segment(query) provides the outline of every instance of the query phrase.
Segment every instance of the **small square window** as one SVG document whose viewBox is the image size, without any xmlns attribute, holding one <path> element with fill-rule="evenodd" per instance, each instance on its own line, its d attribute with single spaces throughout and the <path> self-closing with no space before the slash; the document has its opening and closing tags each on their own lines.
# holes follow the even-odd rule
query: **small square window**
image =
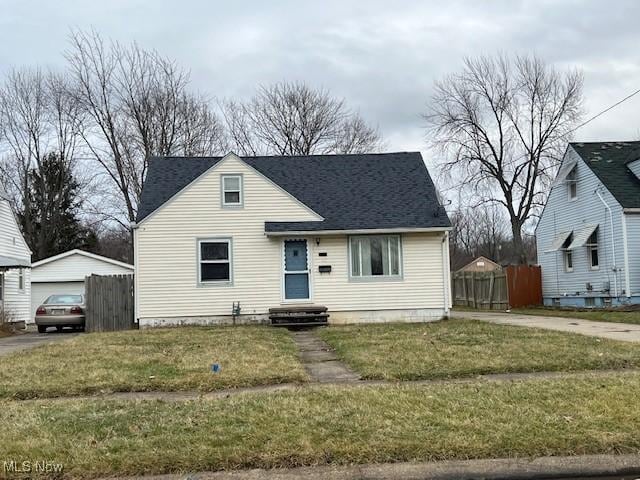
<svg viewBox="0 0 640 480">
<path fill-rule="evenodd" d="M 222 199 L 222 207 L 241 207 L 243 204 L 243 181 L 242 175 L 222 175 L 221 179 Z"/>
</svg>

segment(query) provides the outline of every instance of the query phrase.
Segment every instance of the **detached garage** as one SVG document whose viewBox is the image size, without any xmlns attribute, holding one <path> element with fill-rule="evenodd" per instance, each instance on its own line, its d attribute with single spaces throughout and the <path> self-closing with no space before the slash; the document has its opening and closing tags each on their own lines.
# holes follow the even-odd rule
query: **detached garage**
<svg viewBox="0 0 640 480">
<path fill-rule="evenodd" d="M 34 322 L 35 312 L 37 308 L 45 299 L 54 294 L 84 294 L 84 278 L 91 275 L 118 275 L 129 274 L 134 275 L 134 266 L 105 257 L 76 249 L 33 263 L 31 271 L 31 314 L 30 323 Z"/>
</svg>

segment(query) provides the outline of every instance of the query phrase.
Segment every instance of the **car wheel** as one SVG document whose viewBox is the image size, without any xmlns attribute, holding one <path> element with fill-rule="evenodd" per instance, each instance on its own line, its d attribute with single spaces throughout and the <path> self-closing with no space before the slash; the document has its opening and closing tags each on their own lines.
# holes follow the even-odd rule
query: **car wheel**
<svg viewBox="0 0 640 480">
<path fill-rule="evenodd" d="M 38 325 L 37 327 L 38 333 L 46 333 L 47 327 L 47 326 L 42 325 Z"/>
<path fill-rule="evenodd" d="M 62 332 L 63 330 L 63 326 L 60 325 L 56 326 L 57 333 L 58 332 Z"/>
</svg>

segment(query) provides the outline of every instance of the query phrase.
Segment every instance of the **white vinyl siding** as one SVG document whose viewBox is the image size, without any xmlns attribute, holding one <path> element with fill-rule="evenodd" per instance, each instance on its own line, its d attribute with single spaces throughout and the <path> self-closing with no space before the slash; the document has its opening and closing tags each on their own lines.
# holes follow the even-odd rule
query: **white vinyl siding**
<svg viewBox="0 0 640 480">
<path fill-rule="evenodd" d="M 576 162 L 575 168 L 578 194 L 575 200 L 569 202 L 566 184 L 562 183 L 554 185 L 550 193 L 536 231 L 538 262 L 542 268 L 543 296 L 548 299 L 569 295 L 585 295 L 608 296 L 603 290 L 609 287 L 613 297 L 616 283 L 620 297 L 625 287 L 624 262 L 624 251 L 622 238 L 621 207 L 588 166 L 570 146 L 562 162 Z M 587 244 L 572 250 L 572 260 L 573 270 L 569 272 L 565 271 L 564 250 L 548 252 L 555 239 L 561 232 L 573 232 L 574 236 L 582 230 L 593 224 L 597 224 L 599 269 L 591 269 L 590 251 Z M 613 237 L 615 241 L 615 262 L 613 258 L 612 230 L 608 211 L 595 193 L 597 188 L 613 212 Z M 587 291 L 587 283 L 592 287 L 592 292 Z M 615 263 L 616 271 L 612 271 Z"/>
<path fill-rule="evenodd" d="M 319 216 L 234 156 L 229 156 L 214 167 L 141 223 L 135 231 L 136 252 L 137 314 L 140 319 L 194 316 L 231 315 L 233 301 L 241 301 L 242 314 L 265 313 L 270 307 L 279 306 L 282 298 L 282 239 L 266 237 L 264 231 L 264 221 L 299 221 L 322 220 Z M 233 238 L 233 285 L 228 288 L 199 288 L 197 284 L 198 268 L 196 240 L 208 238 Z M 242 174 L 244 187 L 244 209 L 222 208 L 220 175 Z"/>
<path fill-rule="evenodd" d="M 30 269 L 24 269 L 21 277 L 19 269 L 12 269 L 4 272 L 2 306 L 11 316 L 12 320 L 26 322 L 30 321 Z M 0 256 L 5 256 L 23 260 L 29 262 L 31 254 L 23 238 L 14 215 L 7 201 L 0 199 Z M 21 281 L 23 286 L 21 290 Z"/>
<path fill-rule="evenodd" d="M 624 214 L 625 219 L 627 234 L 628 262 L 629 264 L 629 271 L 630 289 L 631 295 L 636 296 L 640 295 L 640 248 L 637 247 L 640 245 L 640 214 Z M 600 261 L 602 264 L 602 253 L 600 253 Z"/>
<path fill-rule="evenodd" d="M 143 325 L 156 319 L 189 318 L 231 315 L 233 302 L 240 302 L 242 315 L 266 314 L 269 308 L 281 305 L 284 301 L 283 278 L 283 238 L 265 236 L 264 221 L 308 221 L 322 219 L 295 199 L 234 156 L 229 156 L 139 225 L 135 231 L 137 315 Z M 327 306 L 331 312 L 344 311 L 411 309 L 446 309 L 442 233 L 420 233 L 402 234 L 402 280 L 395 282 L 351 282 L 349 274 L 349 239 L 348 235 L 330 236 L 316 236 L 311 233 L 306 237 L 310 270 L 309 287 L 313 303 Z M 194 279 L 198 278 L 198 263 L 195 248 L 197 239 L 232 238 L 232 258 L 233 284 L 227 288 L 199 288 Z M 244 186 L 244 209 L 228 209 L 221 207 L 220 175 L 242 173 Z M 330 265 L 331 273 L 319 274 L 319 265 Z"/>
<path fill-rule="evenodd" d="M 98 275 L 116 275 L 133 274 L 133 267 L 130 268 L 101 260 L 97 258 L 88 257 L 81 254 L 76 253 L 41 265 L 34 266 L 32 270 L 32 282 L 57 282 L 84 281 L 85 277 L 93 274 Z"/>
</svg>

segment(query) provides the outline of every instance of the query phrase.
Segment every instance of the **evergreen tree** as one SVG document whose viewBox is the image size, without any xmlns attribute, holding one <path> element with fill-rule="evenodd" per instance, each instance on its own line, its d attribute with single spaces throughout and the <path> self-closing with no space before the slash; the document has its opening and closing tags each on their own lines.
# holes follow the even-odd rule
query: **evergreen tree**
<svg viewBox="0 0 640 480">
<path fill-rule="evenodd" d="M 81 200 L 78 195 L 80 186 L 72 171 L 68 162 L 59 153 L 50 153 L 44 157 L 38 169 L 30 169 L 29 174 L 29 199 L 19 216 L 23 232 L 30 232 L 25 236 L 33 254 L 31 258 L 35 261 L 76 248 L 92 250 L 96 248 L 97 240 L 95 233 L 82 224 L 78 216 Z M 25 225 L 30 221 L 31 225 Z"/>
</svg>

